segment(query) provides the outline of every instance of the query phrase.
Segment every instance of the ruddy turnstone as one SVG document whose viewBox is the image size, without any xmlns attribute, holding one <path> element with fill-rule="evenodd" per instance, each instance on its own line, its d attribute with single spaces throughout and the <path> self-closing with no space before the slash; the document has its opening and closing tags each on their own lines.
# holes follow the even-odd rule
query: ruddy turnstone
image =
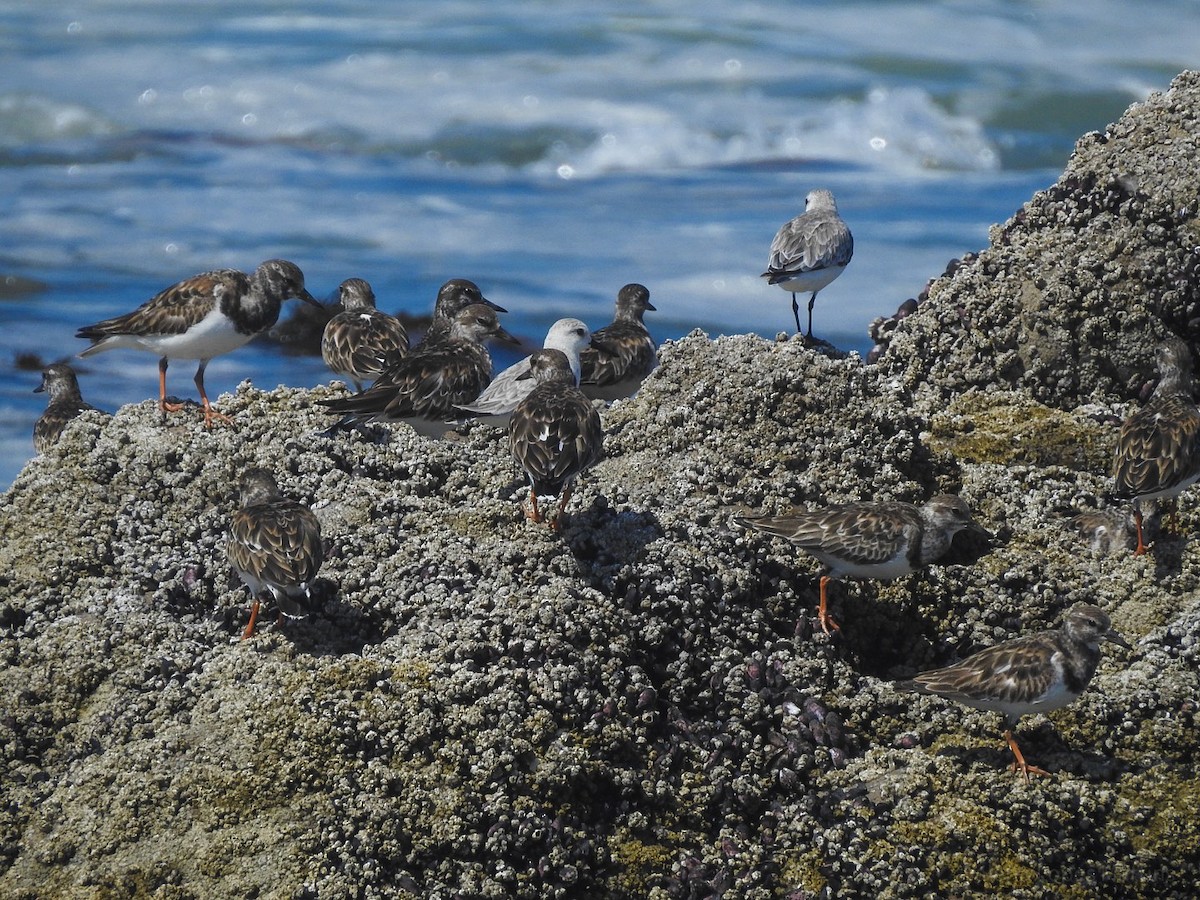
<svg viewBox="0 0 1200 900">
<path fill-rule="evenodd" d="M 461 405 L 460 409 L 480 417 L 489 424 L 507 426 L 512 411 L 536 386 L 536 381 L 530 377 L 532 355 L 514 364 L 495 377 L 488 386 L 473 402 Z M 559 350 L 565 354 L 572 373 L 573 383 L 577 385 L 579 380 L 581 351 L 588 346 L 591 336 L 590 330 L 580 319 L 566 318 L 557 321 L 550 327 L 542 348 Z"/>
<path fill-rule="evenodd" d="M 451 324 L 458 313 L 467 307 L 476 304 L 482 304 L 501 314 L 508 311 L 484 297 L 476 284 L 470 280 L 455 278 L 445 282 L 438 291 L 431 324 L 413 350 L 424 350 L 449 336 Z"/>
<path fill-rule="evenodd" d="M 823 563 L 829 571 L 820 578 L 819 622 L 826 633 L 840 628 L 827 610 L 827 586 L 831 579 L 844 577 L 895 580 L 938 559 L 947 552 L 955 535 L 966 528 L 988 537 L 989 533 L 974 521 L 968 504 L 955 494 L 936 495 L 921 506 L 900 502 L 852 502 L 778 516 L 734 516 L 735 524 L 785 538 Z"/>
<path fill-rule="evenodd" d="M 375 296 L 368 282 L 358 278 L 344 280 L 339 287 L 339 300 L 344 310 L 331 318 L 324 329 L 321 348 L 323 360 L 334 373 L 349 378 L 360 393 L 363 381 L 373 379 L 408 352 L 408 337 L 405 327 L 397 318 L 377 309 Z"/>
<path fill-rule="evenodd" d="M 657 310 L 650 302 L 648 289 L 641 284 L 631 283 L 622 287 L 617 295 L 614 321 L 593 333 L 590 346 L 581 351 L 580 387 L 589 398 L 609 401 L 631 396 L 657 364 L 656 344 L 643 323 L 644 312 Z"/>
<path fill-rule="evenodd" d="M 309 508 L 282 495 L 272 473 L 262 468 L 250 468 L 239 478 L 240 508 L 232 517 L 226 555 L 241 579 L 251 591 L 253 599 L 249 621 L 242 635 L 243 640 L 253 635 L 263 597 L 270 594 L 283 616 L 300 617 L 306 614 L 305 604 L 309 597 L 310 586 L 323 562 L 324 552 L 318 519 Z"/>
<path fill-rule="evenodd" d="M 514 458 L 526 474 L 531 487 L 529 508 L 525 513 L 532 522 L 543 521 L 537 502 L 538 496 L 560 496 L 558 511 L 553 527 L 557 529 L 568 504 L 576 477 L 600 460 L 603 454 L 603 430 L 599 414 L 591 402 L 576 385 L 566 354 L 557 349 L 542 349 L 531 355 L 529 373 L 523 377 L 536 381 L 536 387 L 515 407 L 509 423 L 509 443 Z"/>
<path fill-rule="evenodd" d="M 68 422 L 85 411 L 96 409 L 82 399 L 76 373 L 68 363 L 54 363 L 44 370 L 41 383 L 33 392 L 48 392 L 49 400 L 46 410 L 35 423 L 33 437 L 36 453 L 43 453 L 57 442 L 63 430 Z"/>
<path fill-rule="evenodd" d="M 212 408 L 204 388 L 204 373 L 209 360 L 238 348 L 276 323 L 284 300 L 295 298 L 320 306 L 305 288 L 303 274 L 295 264 L 278 258 L 263 262 L 251 276 L 237 270 L 217 270 L 200 274 L 168 287 L 132 312 L 79 329 L 76 336 L 94 343 L 78 355 L 83 357 L 118 348 L 143 350 L 159 355 L 160 407 L 165 423 L 166 413 L 179 410 L 183 405 L 166 402 L 166 373 L 169 359 L 196 359 L 200 361 L 194 380 L 201 397 L 206 427 L 230 420 Z"/>
<path fill-rule="evenodd" d="M 379 421 L 406 421 L 425 434 L 432 433 L 424 426 L 450 421 L 458 415 L 457 405 L 473 401 L 490 382 L 493 363 L 484 344 L 493 337 L 514 344 L 518 341 L 500 326 L 495 309 L 476 303 L 459 311 L 452 320 L 446 337 L 422 349 L 418 348 L 380 374 L 376 381 L 362 393 L 346 398 L 320 402 L 334 412 L 345 416 L 340 424 Z"/>
<path fill-rule="evenodd" d="M 853 236 L 839 214 L 834 196 L 829 190 L 819 189 L 808 192 L 805 201 L 805 212 L 789 221 L 780 228 L 771 245 L 767 271 L 761 276 L 792 294 L 792 306 L 798 333 L 800 329 L 796 292 L 811 292 L 808 304 L 808 326 L 806 337 L 812 339 L 812 312 L 817 294 L 839 276 L 849 263 L 853 253 Z"/>
<path fill-rule="evenodd" d="M 1093 553 L 1104 555 L 1127 552 L 1135 547 L 1137 533 L 1133 513 L 1128 507 L 1097 509 L 1083 511 L 1072 517 L 1070 521 L 1076 532 L 1087 541 Z M 1150 523 L 1144 519 L 1143 527 L 1144 531 Z"/>
<path fill-rule="evenodd" d="M 980 651 L 953 665 L 919 674 L 909 680 L 896 682 L 897 689 L 937 695 L 977 709 L 1001 712 L 1006 716 L 1004 736 L 1014 756 L 1013 771 L 1020 772 L 1027 783 L 1030 775 L 1048 775 L 1045 771 L 1026 762 L 1012 733 L 1022 715 L 1050 711 L 1068 705 L 1081 695 L 1093 677 L 1101 655 L 1100 646 L 1104 641 L 1111 641 L 1131 650 L 1130 644 L 1111 628 L 1109 616 L 1096 605 L 1077 603 L 1068 610 L 1060 627 L 1002 643 Z"/>
<path fill-rule="evenodd" d="M 1193 399 L 1192 356 L 1186 344 L 1177 337 L 1171 337 L 1158 348 L 1156 358 L 1160 379 L 1146 405 L 1128 417 L 1121 427 L 1117 442 L 1113 470 L 1115 492 L 1119 497 L 1132 499 L 1137 536 L 1136 555 L 1144 554 L 1147 549 L 1143 534 L 1142 501 L 1157 499 L 1172 500 L 1200 478 L 1200 413 Z"/>
</svg>

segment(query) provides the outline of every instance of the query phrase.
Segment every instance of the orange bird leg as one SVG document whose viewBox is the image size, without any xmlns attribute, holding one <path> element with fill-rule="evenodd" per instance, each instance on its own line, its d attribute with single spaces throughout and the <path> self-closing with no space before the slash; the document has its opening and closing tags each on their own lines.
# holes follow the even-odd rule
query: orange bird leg
<svg viewBox="0 0 1200 900">
<path fill-rule="evenodd" d="M 552 529 L 556 532 L 560 530 L 562 521 L 565 514 L 565 510 L 569 502 L 572 495 L 572 489 L 568 486 L 560 496 L 556 516 L 551 525 Z"/>
<path fill-rule="evenodd" d="M 1014 761 L 1012 765 L 1012 771 L 1021 773 L 1027 785 L 1030 775 L 1049 776 L 1050 773 L 1038 767 L 1029 765 L 1025 760 L 1013 736 L 1011 729 L 1007 729 L 1004 733 L 1005 738 L 1014 756 Z"/>
<path fill-rule="evenodd" d="M 1143 517 L 1139 506 L 1135 502 L 1134 509 L 1134 518 L 1137 534 L 1137 546 L 1133 555 L 1144 555 L 1148 549 L 1143 537 Z"/>
<path fill-rule="evenodd" d="M 221 414 L 212 407 L 206 393 L 204 385 L 204 373 L 209 360 L 201 360 L 194 379 L 202 401 L 204 416 L 204 428 L 211 428 L 214 422 L 231 425 L 234 421 L 229 417 Z"/>
<path fill-rule="evenodd" d="M 530 505 L 529 509 L 522 505 L 522 509 L 528 521 L 536 523 L 540 523 L 542 519 L 540 511 L 538 507 L 537 500 L 536 490 L 531 488 L 530 497 Z"/>
<path fill-rule="evenodd" d="M 260 602 L 257 596 L 253 599 L 250 615 L 248 623 L 242 634 L 241 639 L 246 640 L 254 635 L 256 625 L 260 609 Z"/>
<path fill-rule="evenodd" d="M 830 575 L 823 575 L 820 580 L 820 594 L 818 615 L 818 619 L 823 630 L 827 635 L 834 631 L 841 631 L 840 626 L 835 620 L 827 611 L 827 585 L 832 580 Z"/>
<path fill-rule="evenodd" d="M 159 359 L 159 371 L 160 393 L 159 407 L 162 414 L 162 424 L 166 424 L 166 414 L 169 412 L 175 412 L 182 409 L 182 404 L 168 403 L 166 399 L 166 375 L 168 364 L 168 360 L 165 356 Z"/>
</svg>

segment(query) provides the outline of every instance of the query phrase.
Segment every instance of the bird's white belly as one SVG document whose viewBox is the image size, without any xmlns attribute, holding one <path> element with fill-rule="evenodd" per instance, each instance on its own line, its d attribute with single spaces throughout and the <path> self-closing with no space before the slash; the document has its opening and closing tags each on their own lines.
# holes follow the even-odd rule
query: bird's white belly
<svg viewBox="0 0 1200 900">
<path fill-rule="evenodd" d="M 832 266 L 800 273 L 790 277 L 785 281 L 774 282 L 780 287 L 790 292 L 818 292 L 838 277 L 845 270 L 844 266 Z"/>
<path fill-rule="evenodd" d="M 984 698 L 962 699 L 964 703 L 979 709 L 1001 712 L 1013 718 L 1036 713 L 1043 713 L 1055 710 L 1068 705 L 1079 696 L 1068 690 L 1064 681 L 1056 679 L 1045 692 L 1038 696 L 1019 701 Z"/>
<path fill-rule="evenodd" d="M 141 335 L 119 336 L 106 342 L 110 348 L 127 347 L 149 351 L 157 355 L 173 359 L 208 359 L 225 354 L 246 344 L 253 336 L 238 332 L 231 320 L 215 309 L 182 334 L 162 335 Z"/>
<path fill-rule="evenodd" d="M 855 578 L 865 578 L 885 580 L 894 580 L 909 574 L 914 570 L 904 550 L 889 559 L 875 564 L 856 564 L 826 556 L 818 555 L 820 559 L 828 565 L 834 575 Z"/>
</svg>

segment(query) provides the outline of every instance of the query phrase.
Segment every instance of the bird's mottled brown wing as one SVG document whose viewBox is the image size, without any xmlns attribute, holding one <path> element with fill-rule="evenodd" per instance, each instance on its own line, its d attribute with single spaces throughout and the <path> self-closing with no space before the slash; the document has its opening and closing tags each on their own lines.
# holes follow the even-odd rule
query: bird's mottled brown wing
<svg viewBox="0 0 1200 900">
<path fill-rule="evenodd" d="M 408 352 L 408 337 L 402 323 L 394 317 L 372 310 L 355 310 L 338 314 L 326 325 L 322 342 L 322 355 L 325 362 L 333 371 L 361 379 L 378 375 L 386 368 L 397 363 Z"/>
<path fill-rule="evenodd" d="M 250 573 L 260 581 L 284 591 L 309 584 L 316 575 L 323 561 L 323 550 L 319 522 L 310 509 L 294 501 L 282 500 L 240 509 L 232 518 L 227 552 L 229 560 L 237 569 Z"/>
<path fill-rule="evenodd" d="M 166 335 L 181 334 L 208 315 L 226 293 L 231 291 L 243 293 L 249 290 L 249 279 L 244 273 L 234 270 L 217 270 L 194 276 L 165 289 L 132 312 L 79 329 L 77 336 L 97 341 L 116 335 Z"/>
<path fill-rule="evenodd" d="M 383 372 L 373 385 L 354 397 L 322 402 L 334 412 L 346 413 L 359 419 L 380 418 L 386 419 L 451 417 L 456 414 L 456 405 L 472 402 L 489 383 L 491 371 L 490 360 L 484 348 L 463 342 L 445 342 L 423 353 L 408 356 Z"/>
<path fill-rule="evenodd" d="M 920 527 L 919 515 L 911 505 L 896 503 L 851 503 L 820 509 L 803 511 L 783 516 L 743 516 L 734 518 L 739 524 L 785 538 L 806 551 L 831 555 L 855 565 L 877 565 L 893 558 L 912 529 Z"/>
<path fill-rule="evenodd" d="M 590 401 L 571 385 L 544 384 L 538 386 L 513 412 L 509 425 L 510 446 L 514 457 L 531 479 L 536 491 L 547 494 L 559 494 L 564 484 L 600 460 L 603 454 L 603 431 L 600 416 Z"/>
<path fill-rule="evenodd" d="M 630 377 L 645 376 L 653 369 L 656 362 L 656 347 L 652 338 L 644 327 L 632 322 L 616 322 L 593 333 L 591 345 L 583 349 L 580 355 L 580 382 L 604 386 L 614 384 Z"/>
<path fill-rule="evenodd" d="M 43 453 L 57 442 L 68 422 L 85 411 L 95 408 L 83 401 L 64 400 L 51 403 L 35 423 L 33 434 L 35 450 L 39 453 Z"/>
<path fill-rule="evenodd" d="M 1172 396 L 1151 403 L 1128 418 L 1122 426 L 1118 439 L 1113 472 L 1116 492 L 1122 496 L 1135 497 L 1176 487 L 1195 475 L 1200 461 L 1200 414 L 1193 403 L 1181 396 Z"/>
<path fill-rule="evenodd" d="M 1011 641 L 985 649 L 952 666 L 922 673 L 898 686 L 905 689 L 934 694 L 967 704 L 992 701 L 1014 704 L 1026 703 L 1041 696 L 1050 689 L 1057 673 L 1054 667 L 1047 664 L 1058 648 L 1050 636 L 1039 634 Z"/>
</svg>

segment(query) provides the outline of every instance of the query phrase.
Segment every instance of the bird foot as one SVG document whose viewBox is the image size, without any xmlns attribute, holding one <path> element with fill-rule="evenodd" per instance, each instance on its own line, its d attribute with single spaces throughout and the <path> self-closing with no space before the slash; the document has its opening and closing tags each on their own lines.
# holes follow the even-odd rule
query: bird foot
<svg viewBox="0 0 1200 900">
<path fill-rule="evenodd" d="M 233 419 L 219 412 L 214 408 L 207 405 L 204 409 L 204 427 L 208 429 L 212 428 L 214 424 L 219 424 L 225 426 L 232 426 L 234 423 Z"/>
<path fill-rule="evenodd" d="M 1021 760 L 1020 762 L 1014 761 L 1011 765 L 1011 770 L 1015 773 L 1020 773 L 1026 784 L 1029 784 L 1031 775 L 1050 777 L 1051 773 L 1038 767 L 1030 765 Z"/>
<path fill-rule="evenodd" d="M 825 634 L 832 636 L 833 632 L 841 633 L 841 628 L 832 615 L 825 611 L 818 611 L 818 621 Z"/>
</svg>

